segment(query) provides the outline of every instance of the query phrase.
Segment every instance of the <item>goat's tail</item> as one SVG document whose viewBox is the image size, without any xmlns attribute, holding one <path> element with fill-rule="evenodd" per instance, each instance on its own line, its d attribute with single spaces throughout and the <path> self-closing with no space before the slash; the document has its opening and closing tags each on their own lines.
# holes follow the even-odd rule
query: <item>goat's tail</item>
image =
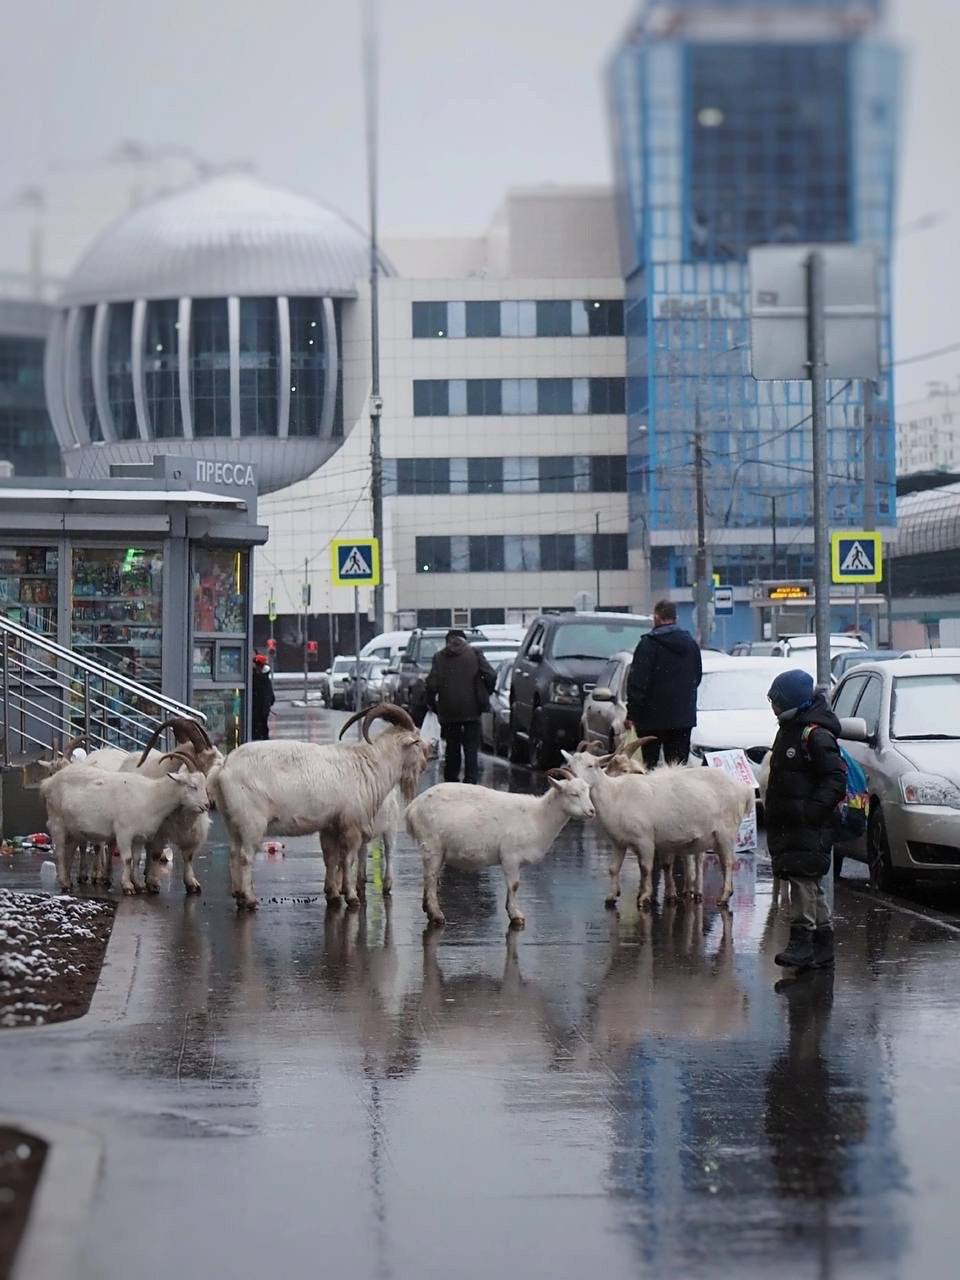
<svg viewBox="0 0 960 1280">
<path fill-rule="evenodd" d="M 205 780 L 208 795 L 215 808 L 222 812 L 222 794 L 220 777 L 225 761 L 216 762 L 207 774 Z"/>
</svg>

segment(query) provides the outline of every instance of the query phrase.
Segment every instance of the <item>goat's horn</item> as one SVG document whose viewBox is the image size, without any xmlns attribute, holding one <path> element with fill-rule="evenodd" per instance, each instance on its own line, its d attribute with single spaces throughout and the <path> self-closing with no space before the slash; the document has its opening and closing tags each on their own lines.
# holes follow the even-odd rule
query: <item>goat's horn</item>
<svg viewBox="0 0 960 1280">
<path fill-rule="evenodd" d="M 598 756 L 597 760 L 600 765 L 604 766 L 614 759 L 617 753 L 609 753 L 609 754 Z"/>
<path fill-rule="evenodd" d="M 338 740 L 342 740 L 345 734 L 350 727 L 365 717 L 366 712 L 360 711 L 354 713 L 343 725 L 338 736 Z"/>
<path fill-rule="evenodd" d="M 198 752 L 204 750 L 209 745 L 197 723 L 191 719 L 184 717 L 177 717 L 170 723 L 178 746 L 188 745 Z"/>
<path fill-rule="evenodd" d="M 649 735 L 637 739 L 635 744 L 632 749 L 631 754 L 640 748 L 648 744 L 655 742 L 659 740 L 657 735 Z"/>
<path fill-rule="evenodd" d="M 548 769 L 545 776 L 560 780 L 568 780 L 574 777 L 573 773 L 568 768 L 562 767 Z"/>
<path fill-rule="evenodd" d="M 579 743 L 576 749 L 576 753 L 590 753 L 592 750 L 593 744 L 586 739 L 582 739 Z"/>
<path fill-rule="evenodd" d="M 88 743 L 87 734 L 79 734 L 69 740 L 62 750 L 62 755 L 69 759 L 73 751 L 83 744 Z"/>
<path fill-rule="evenodd" d="M 161 756 L 161 762 L 170 759 L 179 759 L 192 770 L 196 770 L 196 762 L 191 756 L 184 752 L 180 751 L 172 751 Z"/>
<path fill-rule="evenodd" d="M 365 718 L 365 726 L 369 726 L 374 720 L 379 719 L 397 727 L 417 732 L 417 727 L 412 718 L 406 710 L 394 704 L 381 703 L 369 709 Z"/>
<path fill-rule="evenodd" d="M 177 722 L 177 718 L 169 718 L 161 723 L 155 728 L 144 749 L 137 763 L 137 769 L 143 764 L 150 752 L 156 745 L 163 733 L 168 728 L 173 728 Z"/>
</svg>

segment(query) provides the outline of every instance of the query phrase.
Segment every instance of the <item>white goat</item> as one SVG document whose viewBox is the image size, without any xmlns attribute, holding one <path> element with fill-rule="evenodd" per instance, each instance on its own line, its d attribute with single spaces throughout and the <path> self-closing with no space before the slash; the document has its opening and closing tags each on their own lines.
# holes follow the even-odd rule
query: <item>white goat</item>
<svg viewBox="0 0 960 1280">
<path fill-rule="evenodd" d="M 40 787 L 47 805 L 49 830 L 56 852 L 58 886 L 64 891 L 71 888 L 70 861 L 79 844 L 92 843 L 117 844 L 123 866 L 122 889 L 125 894 L 134 894 L 142 887 L 134 877 L 133 848 L 152 838 L 178 808 L 193 815 L 207 812 L 209 805 L 203 774 L 183 769 L 155 780 L 135 773 L 104 771 L 84 762 L 70 765 L 46 780 Z"/>
<path fill-rule="evenodd" d="M 563 753 L 575 775 L 587 781 L 598 816 L 615 849 L 609 865 L 610 885 L 606 903 L 612 907 L 620 895 L 620 872 L 628 848 L 636 852 L 641 873 L 637 904 L 642 908 L 652 905 L 655 858 L 696 857 L 694 897 L 702 896 L 702 854 L 713 849 L 718 854 L 725 878 L 719 904 L 726 905 L 734 892 L 732 877 L 737 831 L 753 797 L 753 789 L 718 770 L 690 769 L 684 766 L 663 766 L 650 773 L 609 777 L 597 757 L 583 753 Z"/>
<path fill-rule="evenodd" d="M 393 884 L 392 867 L 398 831 L 403 821 L 406 804 L 399 787 L 395 787 L 387 796 L 376 816 L 370 838 L 363 845 L 359 856 L 357 881 L 358 891 L 363 896 L 366 885 L 370 843 L 378 838 L 382 838 L 383 856 L 382 879 L 382 891 L 384 896 L 391 895 Z"/>
<path fill-rule="evenodd" d="M 359 905 L 356 881 L 360 851 L 375 829 L 378 814 L 390 792 L 398 785 L 405 800 L 411 800 L 430 753 L 409 715 L 400 707 L 380 704 L 350 718 L 341 729 L 341 735 L 359 719 L 364 742 L 356 745 L 320 744 L 280 740 L 257 741 L 244 744 L 211 770 L 207 783 L 229 833 L 231 888 L 238 905 L 256 909 L 252 870 L 255 853 L 265 835 L 290 836 L 319 833 L 326 866 L 325 893 L 329 902 L 343 895 L 349 906 Z M 374 740 L 369 737 L 369 725 L 378 718 L 390 726 Z"/>
<path fill-rule="evenodd" d="M 540 863 L 570 817 L 589 818 L 596 816 L 588 786 L 567 770 L 556 770 L 547 775 L 549 789 L 542 797 L 502 792 L 473 785 L 442 782 L 418 796 L 407 809 L 406 828 L 421 846 L 424 872 L 423 908 L 432 924 L 442 925 L 446 922 L 438 901 L 439 876 L 445 863 L 471 872 L 500 864 L 507 886 L 506 909 L 512 925 L 522 927 L 525 919 L 516 902 L 521 865 Z"/>
</svg>

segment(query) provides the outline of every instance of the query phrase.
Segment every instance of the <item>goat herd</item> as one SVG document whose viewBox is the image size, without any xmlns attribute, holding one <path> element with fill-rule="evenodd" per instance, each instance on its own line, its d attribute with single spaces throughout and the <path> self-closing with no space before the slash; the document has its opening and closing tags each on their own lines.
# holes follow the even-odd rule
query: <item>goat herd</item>
<svg viewBox="0 0 960 1280">
<path fill-rule="evenodd" d="M 664 870 L 664 900 L 676 898 L 674 863 L 682 862 L 684 896 L 702 899 L 703 854 L 715 851 L 724 873 L 720 905 L 730 902 L 737 830 L 753 799 L 752 789 L 719 770 L 664 766 L 648 773 L 629 748 L 599 758 L 582 744 L 576 753 L 564 753 L 567 767 L 549 771 L 547 793 L 535 797 L 456 783 L 439 783 L 417 796 L 418 781 L 432 755 L 432 744 L 422 738 L 410 716 L 399 707 L 382 704 L 348 718 L 335 745 L 278 740 L 248 742 L 224 758 L 198 723 L 178 717 L 159 726 L 142 754 L 105 746 L 75 761 L 71 744 L 57 760 L 39 766 L 61 891 L 72 888 L 72 863 L 79 858 L 79 880 L 110 887 L 113 845 L 122 860 L 122 892 L 159 892 L 158 867 L 166 845 L 181 854 L 186 893 L 200 893 L 192 858 L 207 842 L 213 805 L 220 813 L 229 835 L 231 891 L 239 907 L 255 909 L 253 860 L 265 836 L 319 835 L 325 860 L 325 898 L 355 907 L 364 893 L 368 842 L 384 837 L 383 893 L 391 893 L 394 838 L 402 817 L 422 851 L 424 878 L 423 908 L 432 924 L 445 923 L 437 893 L 445 864 L 472 871 L 499 864 L 507 886 L 506 909 L 513 926 L 525 923 L 517 901 L 521 866 L 540 862 L 570 818 L 598 819 L 612 844 L 608 907 L 620 896 L 620 871 L 628 850 L 636 855 L 640 872 L 638 907 L 652 904 L 658 869 Z M 176 748 L 164 754 L 157 745 L 167 727 L 174 733 Z M 343 743 L 344 733 L 360 720 L 361 741 Z M 372 739 L 370 725 L 383 720 L 388 728 Z"/>
</svg>

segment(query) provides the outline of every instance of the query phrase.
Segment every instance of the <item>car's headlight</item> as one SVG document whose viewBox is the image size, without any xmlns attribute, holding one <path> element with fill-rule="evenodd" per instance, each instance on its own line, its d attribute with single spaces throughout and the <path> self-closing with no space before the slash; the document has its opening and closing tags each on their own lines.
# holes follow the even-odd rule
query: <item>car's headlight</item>
<svg viewBox="0 0 960 1280">
<path fill-rule="evenodd" d="M 575 681 L 565 680 L 554 680 L 550 687 L 550 700 L 555 703 L 564 704 L 579 704 L 581 700 L 581 693 L 579 684 Z"/>
<path fill-rule="evenodd" d="M 954 782 L 939 776 L 912 772 L 901 775 L 900 782 L 901 793 L 905 804 L 939 806 L 960 809 L 960 788 Z"/>
</svg>

